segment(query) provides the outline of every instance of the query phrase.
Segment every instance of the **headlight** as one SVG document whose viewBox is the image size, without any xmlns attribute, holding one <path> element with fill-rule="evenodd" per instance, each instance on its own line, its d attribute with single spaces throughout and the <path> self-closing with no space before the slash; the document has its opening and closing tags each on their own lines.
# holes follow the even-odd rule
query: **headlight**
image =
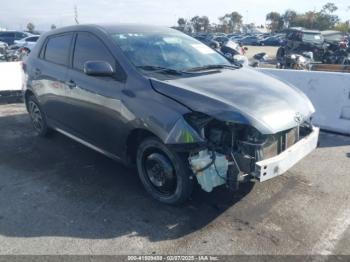
<svg viewBox="0 0 350 262">
<path fill-rule="evenodd" d="M 166 144 L 186 144 L 201 143 L 205 142 L 204 133 L 204 128 L 212 119 L 211 117 L 201 113 L 195 112 L 190 113 L 186 114 L 177 121 L 170 131 L 165 141 Z"/>
<path fill-rule="evenodd" d="M 184 118 L 189 125 L 193 128 L 200 134 L 202 135 L 203 128 L 210 122 L 213 118 L 205 114 L 197 112 L 193 112 L 184 115 Z"/>
</svg>

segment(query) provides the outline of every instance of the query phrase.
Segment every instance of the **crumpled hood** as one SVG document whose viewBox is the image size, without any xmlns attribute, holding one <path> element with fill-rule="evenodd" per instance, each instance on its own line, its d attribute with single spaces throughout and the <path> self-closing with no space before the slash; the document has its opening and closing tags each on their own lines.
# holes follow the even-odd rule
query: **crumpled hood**
<svg viewBox="0 0 350 262">
<path fill-rule="evenodd" d="M 249 68 L 242 68 L 235 70 L 225 69 L 220 72 L 178 79 L 166 80 L 151 79 L 152 85 L 155 90 L 160 93 L 174 99 L 195 111 L 207 114 L 219 120 L 247 124 L 251 125 L 258 129 L 262 134 L 272 134 L 295 127 L 299 124 L 300 118 L 305 119 L 309 117 L 315 111 L 313 106 L 305 94 L 296 88 L 272 77 Z"/>
</svg>

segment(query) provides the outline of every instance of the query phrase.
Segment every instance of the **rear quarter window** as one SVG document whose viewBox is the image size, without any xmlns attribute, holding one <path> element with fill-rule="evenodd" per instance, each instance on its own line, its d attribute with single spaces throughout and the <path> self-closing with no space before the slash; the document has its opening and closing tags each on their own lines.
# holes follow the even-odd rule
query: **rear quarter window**
<svg viewBox="0 0 350 262">
<path fill-rule="evenodd" d="M 72 34 L 70 32 L 69 34 L 65 34 L 56 36 L 52 36 L 48 38 L 46 46 L 44 55 L 44 59 L 50 62 L 61 65 L 68 65 L 68 60 L 71 43 L 72 38 Z"/>
</svg>

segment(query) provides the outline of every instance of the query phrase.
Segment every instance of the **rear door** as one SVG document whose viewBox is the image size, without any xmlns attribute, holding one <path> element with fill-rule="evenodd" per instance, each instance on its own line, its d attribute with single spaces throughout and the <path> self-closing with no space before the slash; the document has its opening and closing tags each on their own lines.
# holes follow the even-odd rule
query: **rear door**
<svg viewBox="0 0 350 262">
<path fill-rule="evenodd" d="M 65 124 L 66 115 L 66 111 L 64 106 L 65 102 L 65 95 L 68 87 L 66 82 L 69 60 L 69 56 L 72 45 L 73 33 L 65 33 L 48 37 L 40 52 L 39 59 L 36 59 L 31 68 L 31 77 L 33 77 L 32 85 L 45 112 L 50 121 L 56 126 Z"/>
<path fill-rule="evenodd" d="M 81 138 L 94 145 L 106 151 L 119 155 L 119 150 L 123 141 L 120 140 L 120 134 L 127 131 L 124 128 L 125 122 L 122 115 L 128 113 L 121 100 L 123 90 L 125 85 L 123 80 L 121 80 L 121 69 L 116 60 L 111 53 L 102 40 L 94 34 L 87 32 L 78 32 L 75 37 L 75 44 L 72 62 L 72 67 L 68 73 L 68 80 L 71 84 L 71 88 L 66 93 L 68 99 L 67 108 L 69 108 L 69 117 L 67 125 Z M 84 74 L 84 63 L 88 61 L 105 61 L 111 64 L 117 74 L 113 77 L 91 76 Z"/>
</svg>

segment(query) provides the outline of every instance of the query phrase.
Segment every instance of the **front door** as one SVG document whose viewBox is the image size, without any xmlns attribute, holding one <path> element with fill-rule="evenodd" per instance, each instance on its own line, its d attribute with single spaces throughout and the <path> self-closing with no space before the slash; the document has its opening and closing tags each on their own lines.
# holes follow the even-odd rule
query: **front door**
<svg viewBox="0 0 350 262">
<path fill-rule="evenodd" d="M 91 33 L 85 32 L 80 32 L 76 34 L 75 45 L 72 62 L 72 68 L 68 70 L 68 81 L 71 85 L 66 94 L 67 102 L 67 108 L 69 115 L 67 126 L 71 129 L 82 139 L 99 148 L 114 154 L 118 156 L 121 149 L 122 142 L 120 137 L 125 137 L 121 134 L 125 131 L 124 127 L 123 104 L 121 100 L 123 90 L 125 86 L 124 81 L 118 81 L 116 77 L 104 77 L 90 76 L 84 73 L 84 63 L 88 61 L 105 61 L 111 64 L 116 71 L 116 60 L 101 40 Z"/>
</svg>

